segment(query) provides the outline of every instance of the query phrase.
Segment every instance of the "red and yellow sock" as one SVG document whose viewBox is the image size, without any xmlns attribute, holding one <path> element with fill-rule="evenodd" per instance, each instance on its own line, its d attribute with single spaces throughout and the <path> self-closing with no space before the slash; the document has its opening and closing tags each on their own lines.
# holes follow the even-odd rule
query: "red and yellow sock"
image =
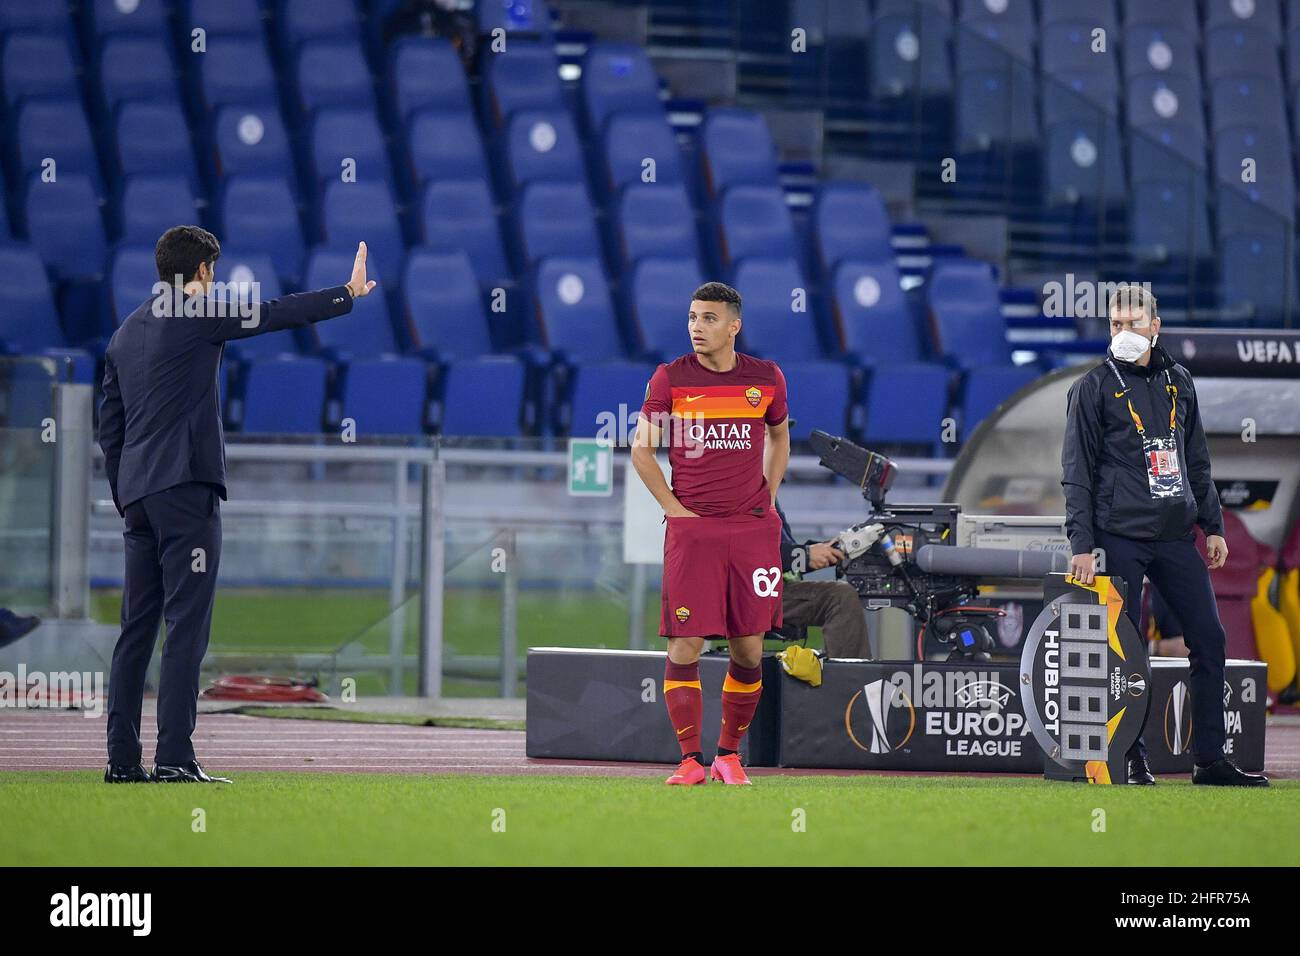
<svg viewBox="0 0 1300 956">
<path fill-rule="evenodd" d="M 722 723 L 718 746 L 727 750 L 738 750 L 740 741 L 749 727 L 761 696 L 762 689 L 761 666 L 744 667 L 731 660 L 722 691 Z"/>
<path fill-rule="evenodd" d="M 666 664 L 663 689 L 666 706 L 684 756 L 701 751 L 702 696 L 698 661 L 690 664 L 678 664 L 668 660 Z"/>
</svg>

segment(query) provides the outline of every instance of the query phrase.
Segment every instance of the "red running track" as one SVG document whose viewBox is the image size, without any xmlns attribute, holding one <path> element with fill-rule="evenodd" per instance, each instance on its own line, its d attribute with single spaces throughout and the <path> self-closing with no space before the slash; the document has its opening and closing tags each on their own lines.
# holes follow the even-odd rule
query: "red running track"
<svg viewBox="0 0 1300 956">
<path fill-rule="evenodd" d="M 664 775 L 665 765 L 526 758 L 524 732 L 351 723 L 208 713 L 199 716 L 194 742 L 199 759 L 210 771 L 304 771 L 308 772 L 526 774 L 656 777 Z M 105 718 L 88 718 L 77 711 L 0 710 L 0 771 L 69 770 L 102 770 L 105 763 Z M 1279 778 L 1300 779 L 1300 719 L 1288 717 L 1270 719 L 1266 743 L 1266 771 Z M 754 775 L 851 775 L 867 773 L 901 775 L 896 771 L 851 771 L 755 768 Z M 151 761 L 157 725 L 152 715 L 145 715 L 142 728 L 146 761 Z"/>
</svg>

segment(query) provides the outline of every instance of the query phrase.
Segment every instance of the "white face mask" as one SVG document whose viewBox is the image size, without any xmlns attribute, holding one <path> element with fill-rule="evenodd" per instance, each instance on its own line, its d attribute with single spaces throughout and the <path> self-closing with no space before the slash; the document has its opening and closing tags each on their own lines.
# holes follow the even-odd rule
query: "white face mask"
<svg viewBox="0 0 1300 956">
<path fill-rule="evenodd" d="M 1154 338 L 1149 339 L 1132 330 L 1124 330 L 1114 336 L 1111 341 L 1110 352 L 1118 359 L 1128 362 L 1136 362 L 1154 342 Z"/>
</svg>

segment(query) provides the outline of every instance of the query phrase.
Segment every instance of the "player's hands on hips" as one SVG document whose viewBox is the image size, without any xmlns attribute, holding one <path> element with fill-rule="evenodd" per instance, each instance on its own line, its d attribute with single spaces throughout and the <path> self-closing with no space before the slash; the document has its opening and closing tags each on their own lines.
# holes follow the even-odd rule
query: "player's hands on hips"
<svg viewBox="0 0 1300 956">
<path fill-rule="evenodd" d="M 818 570 L 836 564 L 845 559 L 845 555 L 830 542 L 813 543 L 809 549 L 809 567 L 813 570 Z"/>
<path fill-rule="evenodd" d="M 697 517 L 699 516 L 682 505 L 678 502 L 677 504 L 665 510 L 666 517 Z"/>
<path fill-rule="evenodd" d="M 1228 551 L 1225 538 L 1219 535 L 1209 535 L 1206 539 L 1206 548 L 1210 569 L 1216 569 L 1222 567 L 1226 562 Z"/>
<path fill-rule="evenodd" d="M 1072 555 L 1070 563 L 1070 576 L 1086 586 L 1094 583 L 1095 571 L 1095 557 L 1090 551 L 1089 553 Z"/>
<path fill-rule="evenodd" d="M 354 298 L 360 298 L 366 296 L 377 284 L 375 280 L 367 281 L 366 274 L 367 249 L 364 241 L 359 243 L 350 279 L 347 285 Z"/>
</svg>

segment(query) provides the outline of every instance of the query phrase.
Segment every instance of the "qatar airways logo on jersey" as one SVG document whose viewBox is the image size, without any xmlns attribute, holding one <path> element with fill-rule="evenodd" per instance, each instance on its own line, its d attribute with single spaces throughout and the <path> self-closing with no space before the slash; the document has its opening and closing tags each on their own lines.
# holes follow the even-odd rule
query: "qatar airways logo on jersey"
<svg viewBox="0 0 1300 956">
<path fill-rule="evenodd" d="M 718 423 L 708 424 L 698 423 L 688 424 L 685 429 L 688 440 L 687 447 L 696 446 L 708 450 L 743 450 L 752 448 L 751 423 Z"/>
</svg>

